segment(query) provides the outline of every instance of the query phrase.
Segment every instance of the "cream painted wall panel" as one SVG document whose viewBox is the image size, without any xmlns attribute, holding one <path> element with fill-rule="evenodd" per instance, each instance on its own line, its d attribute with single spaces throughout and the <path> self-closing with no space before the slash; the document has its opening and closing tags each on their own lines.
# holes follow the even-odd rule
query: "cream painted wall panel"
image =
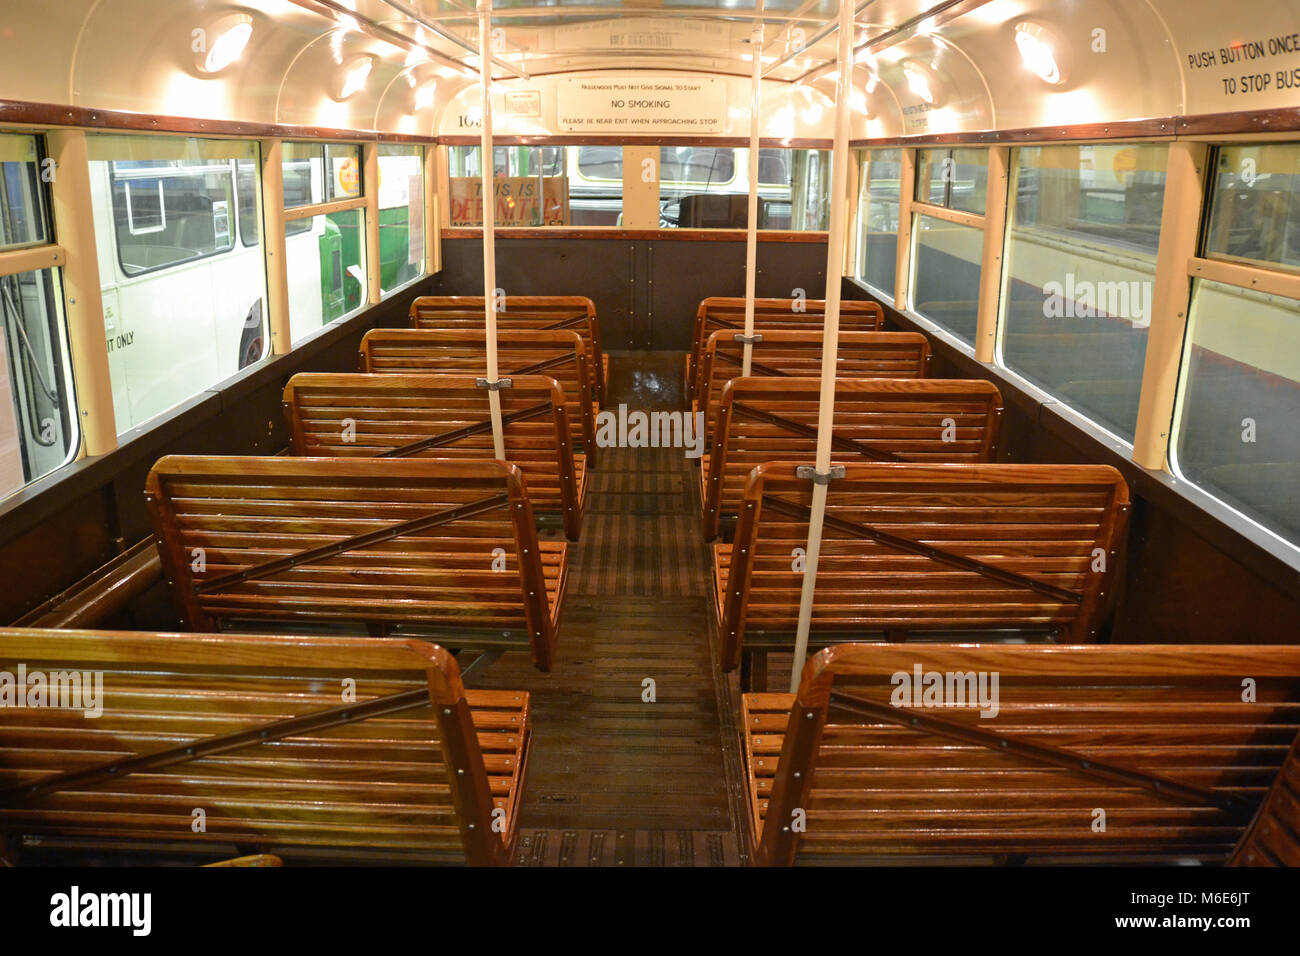
<svg viewBox="0 0 1300 956">
<path fill-rule="evenodd" d="M 87 19 L 73 72 L 72 104 L 96 108 L 256 122 L 275 122 L 275 102 L 286 70 L 300 50 L 326 27 L 327 21 L 283 0 L 267 0 L 247 9 L 254 19 L 254 33 L 240 60 L 216 77 L 206 77 L 196 66 L 194 30 L 207 30 L 214 20 L 240 6 L 234 4 L 211 6 L 173 0 L 100 0 Z"/>
<path fill-rule="evenodd" d="M 1161 13 L 1172 35 L 1175 54 L 1186 84 L 1187 114 L 1300 107 L 1300 0 L 1257 0 L 1248 4 L 1227 3 L 1222 0 L 1150 0 L 1153 7 Z"/>
<path fill-rule="evenodd" d="M 4 98 L 9 99 L 69 104 L 70 75 L 77 46 L 87 14 L 99 0 L 61 0 L 57 4 L 46 0 L 4 0 L 0 38 L 0 76 Z M 83 38 L 83 42 L 93 42 L 93 37 Z"/>
</svg>

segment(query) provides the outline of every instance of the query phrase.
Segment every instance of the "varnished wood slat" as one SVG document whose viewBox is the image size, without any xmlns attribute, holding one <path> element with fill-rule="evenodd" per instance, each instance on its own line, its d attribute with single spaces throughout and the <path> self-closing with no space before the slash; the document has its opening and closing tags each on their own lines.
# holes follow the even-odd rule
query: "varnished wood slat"
<svg viewBox="0 0 1300 956">
<path fill-rule="evenodd" d="M 1236 866 L 1300 866 L 1300 737 L 1297 737 L 1261 805 L 1258 813 L 1234 850 L 1230 864 Z"/>
<path fill-rule="evenodd" d="M 294 454 L 307 456 L 410 457 L 404 450 L 425 441 L 444 438 L 414 454 L 425 457 L 478 459 L 494 457 L 488 391 L 478 387 L 473 376 L 452 376 L 298 373 L 285 386 L 283 402 Z M 564 393 L 556 380 L 543 376 L 513 377 L 511 388 L 499 391 L 506 458 L 523 471 L 535 512 L 561 516 L 569 540 L 578 540 L 581 522 L 580 482 L 573 454 Z M 527 419 L 511 420 L 528 412 Z"/>
<path fill-rule="evenodd" d="M 988 462 L 994 457 L 1002 406 L 1000 394 L 992 384 L 982 381 L 916 379 L 840 379 L 836 380 L 833 436 L 842 442 L 832 448 L 835 457 L 853 457 L 855 443 L 902 460 L 933 462 Z M 722 518 L 737 515 L 751 469 L 768 461 L 814 459 L 821 380 L 809 377 L 784 378 L 740 377 L 727 382 L 721 393 L 711 454 L 700 474 L 705 539 L 716 537 Z"/>
<path fill-rule="evenodd" d="M 830 482 L 813 610 L 812 638 L 822 646 L 836 636 L 875 632 L 895 639 L 912 631 L 1057 631 L 1077 641 L 1094 640 L 1119 562 L 1117 552 L 1128 510 L 1128 489 L 1117 471 L 1107 466 L 844 462 L 845 476 Z M 726 669 L 739 666 L 744 645 L 788 647 L 796 625 L 802 577 L 796 551 L 805 547 L 812 482 L 796 477 L 797 463 L 766 463 L 749 475 L 733 545 L 714 545 L 714 595 Z M 884 537 L 864 541 L 860 528 L 873 529 Z M 1071 593 L 1070 601 L 1055 596 L 1057 591 Z M 904 550 L 890 540 L 910 542 Z"/>
<path fill-rule="evenodd" d="M 745 298 L 731 297 L 708 297 L 701 301 L 696 312 L 691 345 L 686 357 L 685 373 L 686 395 L 693 399 L 697 397 L 699 361 L 709 337 L 713 332 L 721 330 L 744 333 Z M 754 329 L 759 334 L 780 330 L 821 332 L 824 326 L 825 300 L 755 298 L 754 303 Z M 883 323 L 883 308 L 874 301 L 841 301 L 839 326 L 841 333 L 879 331 Z"/>
<path fill-rule="evenodd" d="M 930 357 L 929 343 L 925 336 L 911 332 L 865 332 L 841 331 L 837 341 L 836 376 L 842 378 L 918 379 L 927 377 Z M 762 333 L 763 339 L 753 346 L 751 377 L 775 377 L 780 378 L 819 377 L 824 343 L 822 332 L 813 331 L 773 331 Z M 701 353 L 695 393 L 692 398 L 693 410 L 703 413 L 710 441 L 717 432 L 717 416 L 722 393 L 728 382 L 741 376 L 743 369 L 743 345 L 729 329 L 709 334 Z"/>
<path fill-rule="evenodd" d="M 454 856 L 467 863 L 504 865 L 512 861 L 517 831 L 516 812 L 530 733 L 528 694 L 516 691 L 464 691 L 454 658 L 437 645 L 411 640 L 227 634 L 168 634 L 0 628 L 0 669 L 29 676 L 17 687 L 25 702 L 39 684 L 33 673 L 79 673 L 101 686 L 98 717 L 84 712 L 90 700 L 62 701 L 74 707 L 2 707 L 0 716 L 0 833 L 17 841 L 74 837 L 84 844 L 110 847 L 130 838 L 202 854 L 204 845 L 233 842 L 292 853 L 313 846 L 340 860 L 389 846 L 426 858 Z M 411 697 L 413 705 L 393 715 L 365 717 L 365 709 L 397 689 Z M 327 712 L 344 722 L 309 729 Z M 207 754 L 212 741 L 229 740 L 223 752 Z M 203 811 L 203 827 L 194 826 L 196 808 Z M 100 766 L 118 771 L 86 774 Z M 245 735 L 236 746 L 231 732 Z"/>
<path fill-rule="evenodd" d="M 514 464 L 490 460 L 335 458 L 221 458 L 173 456 L 158 461 L 147 478 L 146 493 L 166 574 L 188 628 L 210 631 L 220 621 L 351 621 L 372 629 L 401 626 L 452 633 L 459 647 L 498 647 L 504 632 L 529 650 L 537 667 L 551 667 L 565 579 L 565 545 L 540 542 L 523 474 Z M 392 531 L 436 515 L 458 515 L 458 519 L 406 535 L 393 536 Z M 242 581 L 260 568 L 271 568 L 276 573 Z M 294 566 L 304 553 L 313 562 Z"/>
<path fill-rule="evenodd" d="M 503 378 L 539 374 L 556 380 L 564 392 L 573 448 L 585 454 L 588 467 L 596 468 L 595 414 L 599 406 L 589 352 L 581 337 L 573 330 L 499 329 L 497 336 L 499 375 Z M 362 338 L 358 364 L 361 372 L 391 375 L 472 375 L 480 378 L 486 374 L 486 334 L 479 327 L 450 330 L 402 329 L 373 329 Z"/>
<path fill-rule="evenodd" d="M 830 857 L 859 860 L 892 856 L 977 857 L 1005 854 L 1091 859 L 1134 854 L 1167 862 L 1190 858 L 1224 861 L 1243 834 L 1248 817 L 1237 811 L 1261 803 L 1267 785 L 1293 751 L 1300 722 L 1300 649 L 1288 647 L 1141 645 L 842 645 L 826 649 L 808 661 L 797 694 L 745 694 L 742 713 L 751 830 L 756 863 L 779 864 Z M 999 676 L 996 714 L 974 702 L 935 698 L 920 704 L 900 690 L 919 670 L 923 673 Z M 1255 712 L 1241 685 L 1247 675 L 1272 705 Z M 872 708 L 854 710 L 834 704 L 841 687 Z M 1163 716 L 1164 722 L 1136 724 L 1128 703 L 1138 712 Z M 804 830 L 783 825 L 796 809 L 807 823 Z M 1105 811 L 1105 828 L 1096 826 L 1098 808 Z M 1233 720 L 1251 722 L 1234 730 Z"/>
<path fill-rule="evenodd" d="M 583 339 L 595 400 L 603 403 L 605 399 L 607 366 L 600 342 L 599 326 L 594 303 L 589 298 L 581 296 L 503 296 L 495 313 L 498 331 L 564 329 L 577 332 Z M 481 296 L 419 296 L 410 305 L 410 324 L 413 329 L 437 330 L 484 329 L 486 300 Z"/>
</svg>

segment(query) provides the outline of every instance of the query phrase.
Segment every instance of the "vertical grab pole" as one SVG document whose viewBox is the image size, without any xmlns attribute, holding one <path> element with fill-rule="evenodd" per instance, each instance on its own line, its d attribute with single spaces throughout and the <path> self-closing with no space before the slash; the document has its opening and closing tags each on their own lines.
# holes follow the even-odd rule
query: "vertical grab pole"
<svg viewBox="0 0 1300 956">
<path fill-rule="evenodd" d="M 810 521 L 791 678 L 791 693 L 797 693 L 807 652 L 830 469 L 843 256 L 847 204 L 842 201 L 847 185 L 849 98 L 853 70 L 852 47 L 854 28 L 854 0 L 839 0 L 837 66 L 839 72 L 836 97 L 831 196 L 840 201 L 832 201 L 829 228 L 826 275 L 825 316 L 815 469 L 818 477 L 813 486 Z"/>
<path fill-rule="evenodd" d="M 752 63 L 751 113 L 748 174 L 749 184 L 747 219 L 746 278 L 742 376 L 750 376 L 753 347 L 756 275 L 757 228 L 760 135 L 761 76 L 764 29 L 762 17 L 764 0 L 758 0 L 757 9 L 758 16 L 751 37 Z"/>
<path fill-rule="evenodd" d="M 483 247 L 486 348 L 486 376 L 495 458 L 505 459 L 500 394 L 498 390 L 496 280 L 494 238 L 495 220 L 494 165 L 492 142 L 490 21 L 492 13 L 491 0 L 477 0 L 480 56 L 480 98 L 482 118 L 481 147 L 481 164 L 483 208 Z"/>
</svg>

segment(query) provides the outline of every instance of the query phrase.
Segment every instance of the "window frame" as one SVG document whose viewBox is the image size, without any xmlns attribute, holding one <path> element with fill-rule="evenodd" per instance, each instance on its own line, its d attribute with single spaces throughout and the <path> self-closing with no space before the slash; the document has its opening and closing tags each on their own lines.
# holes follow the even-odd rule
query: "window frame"
<svg viewBox="0 0 1300 956">
<path fill-rule="evenodd" d="M 122 257 L 121 243 L 114 222 L 113 231 L 113 242 L 116 264 L 125 281 L 129 282 L 164 270 L 182 267 L 221 255 L 229 254 L 241 248 L 254 248 L 241 245 L 234 229 L 230 231 L 231 244 L 225 248 L 218 248 L 200 255 L 152 266 L 132 272 L 128 271 Z M 115 207 L 114 190 L 117 183 L 122 182 L 128 216 L 128 230 L 132 236 L 157 234 L 166 230 L 167 226 L 163 182 L 163 176 L 149 176 L 140 178 L 156 178 L 158 185 L 162 223 L 158 227 L 135 231 L 130 224 L 131 207 L 129 178 L 119 178 L 114 167 L 116 161 L 107 160 L 109 179 L 109 204 Z M 234 160 L 224 160 L 229 178 L 231 200 L 237 204 L 238 200 Z"/>
<path fill-rule="evenodd" d="M 39 482 L 49 479 L 80 457 L 85 438 L 85 431 L 78 413 L 79 403 L 65 300 L 65 285 L 62 270 L 68 260 L 68 252 L 59 242 L 55 228 L 54 199 L 50 183 L 38 172 L 35 182 L 35 193 L 38 200 L 38 214 L 46 240 L 0 249 L 0 278 L 35 273 L 43 283 L 49 312 L 46 317 L 54 332 L 50 346 L 58 351 L 57 373 L 60 377 L 66 404 L 62 417 L 67 439 L 66 449 L 62 460 L 43 474 L 27 478 L 25 461 L 23 483 L 8 494 L 0 495 L 0 501 L 12 498 Z M 0 135 L 28 137 L 34 142 L 36 170 L 43 170 L 48 154 L 44 137 L 37 131 L 3 130 Z M 21 448 L 23 423 L 17 422 L 20 431 L 17 437 Z"/>
</svg>

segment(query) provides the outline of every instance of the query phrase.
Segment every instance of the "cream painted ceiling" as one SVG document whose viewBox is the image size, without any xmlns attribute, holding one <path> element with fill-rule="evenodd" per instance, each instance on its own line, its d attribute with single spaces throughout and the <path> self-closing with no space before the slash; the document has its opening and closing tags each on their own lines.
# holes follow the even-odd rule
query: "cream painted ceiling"
<svg viewBox="0 0 1300 956">
<path fill-rule="evenodd" d="M 0 29 L 0 98 L 161 114 L 426 134 L 448 133 L 448 122 L 477 83 L 478 18 L 470 0 L 80 0 L 5 0 Z M 1300 51 L 1283 40 L 1300 28 L 1299 0 L 887 0 L 855 0 L 854 138 L 1043 126 L 1210 112 L 1300 107 L 1300 93 L 1280 81 L 1300 74 Z M 727 87 L 728 136 L 747 133 L 753 30 L 762 25 L 764 135 L 825 138 L 830 136 L 837 6 L 834 0 L 765 0 L 760 11 L 754 0 L 589 0 L 543 3 L 526 0 L 495 0 L 491 23 L 492 73 L 501 90 L 535 90 L 552 97 L 557 78 L 614 70 L 630 75 L 703 74 L 720 76 Z M 215 77 L 195 68 L 192 37 L 234 10 L 253 16 L 253 38 L 239 61 Z M 1051 86 L 1023 68 L 1015 43 L 1016 25 L 1028 21 L 1051 33 L 1064 80 Z M 337 96 L 340 72 L 362 55 L 376 64 L 363 90 L 344 100 Z M 1195 62 L 1196 52 L 1230 50 L 1234 42 L 1266 54 L 1244 63 Z M 938 94 L 923 103 L 908 80 L 908 63 L 930 75 Z M 1227 80 L 1254 74 L 1278 78 L 1264 87 L 1229 92 Z"/>
</svg>

